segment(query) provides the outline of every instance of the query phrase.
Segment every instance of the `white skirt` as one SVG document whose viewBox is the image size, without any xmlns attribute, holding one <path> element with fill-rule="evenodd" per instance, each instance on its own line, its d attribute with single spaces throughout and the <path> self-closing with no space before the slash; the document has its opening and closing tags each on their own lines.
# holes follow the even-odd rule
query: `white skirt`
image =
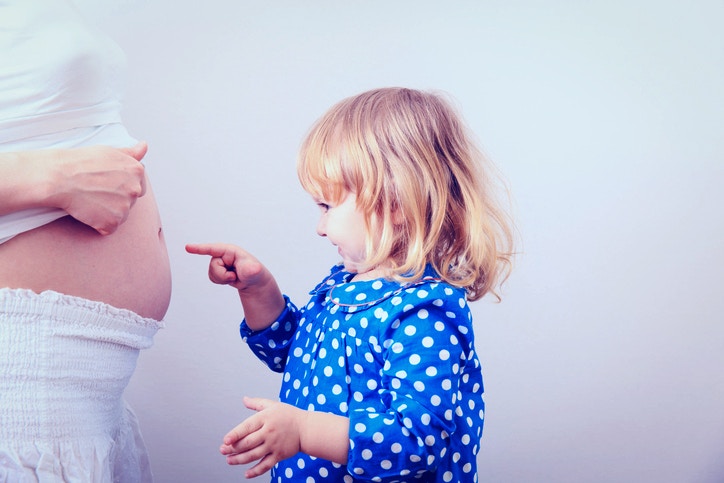
<svg viewBox="0 0 724 483">
<path fill-rule="evenodd" d="M 0 289 L 0 482 L 15 483 L 26 482 L 131 483 L 152 481 L 150 465 L 135 415 L 123 400 L 123 393 L 135 369 L 139 350 L 151 347 L 153 337 L 163 323 L 109 305 L 51 291 L 38 294 L 28 290 Z"/>
</svg>

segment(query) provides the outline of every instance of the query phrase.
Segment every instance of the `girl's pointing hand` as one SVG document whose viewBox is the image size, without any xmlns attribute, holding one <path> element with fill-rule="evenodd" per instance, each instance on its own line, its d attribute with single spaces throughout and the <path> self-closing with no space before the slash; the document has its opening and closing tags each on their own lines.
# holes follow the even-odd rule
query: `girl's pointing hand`
<svg viewBox="0 0 724 483">
<path fill-rule="evenodd" d="M 258 285 L 265 280 L 265 273 L 264 266 L 253 256 L 241 248 L 230 244 L 209 243 L 207 244 L 186 244 L 186 251 L 191 254 L 208 255 L 212 257 L 209 266 L 209 278 L 213 283 L 230 285 L 239 290 L 244 291 Z"/>
</svg>

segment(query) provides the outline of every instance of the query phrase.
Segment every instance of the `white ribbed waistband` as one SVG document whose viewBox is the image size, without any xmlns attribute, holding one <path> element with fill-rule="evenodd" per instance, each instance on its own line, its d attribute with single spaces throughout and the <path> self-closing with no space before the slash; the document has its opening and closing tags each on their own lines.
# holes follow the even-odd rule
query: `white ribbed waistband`
<svg viewBox="0 0 724 483">
<path fill-rule="evenodd" d="M 79 333 L 86 337 L 125 345 L 138 349 L 144 349 L 152 346 L 152 339 L 156 332 L 164 326 L 163 322 L 141 316 L 129 310 L 117 308 L 104 303 L 64 294 L 49 290 L 39 294 L 27 289 L 18 289 L 0 288 L 0 321 L 7 317 L 16 322 L 23 319 L 38 321 L 48 316 L 48 328 L 52 327 L 54 333 L 70 335 Z"/>
<path fill-rule="evenodd" d="M 122 395 L 135 369 L 139 351 L 152 345 L 153 337 L 163 323 L 142 317 L 130 311 L 115 308 L 105 304 L 49 291 L 38 294 L 28 290 L 0 288 L 0 400 L 0 440 L 23 439 L 41 440 L 83 436 L 108 432 L 108 428 L 116 426 L 123 414 Z"/>
</svg>

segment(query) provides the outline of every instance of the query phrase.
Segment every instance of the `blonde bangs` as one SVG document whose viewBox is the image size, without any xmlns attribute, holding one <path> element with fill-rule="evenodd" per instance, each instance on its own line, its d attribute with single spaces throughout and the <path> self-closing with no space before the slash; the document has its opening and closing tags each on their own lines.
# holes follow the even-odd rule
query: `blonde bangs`
<svg viewBox="0 0 724 483">
<path fill-rule="evenodd" d="M 332 203 L 337 203 L 341 201 L 345 193 L 349 188 L 343 165 L 343 154 L 344 150 L 339 140 L 338 130 L 334 129 L 334 123 L 326 117 L 319 120 L 308 134 L 299 151 L 297 163 L 297 174 L 303 188 L 314 197 Z"/>
</svg>

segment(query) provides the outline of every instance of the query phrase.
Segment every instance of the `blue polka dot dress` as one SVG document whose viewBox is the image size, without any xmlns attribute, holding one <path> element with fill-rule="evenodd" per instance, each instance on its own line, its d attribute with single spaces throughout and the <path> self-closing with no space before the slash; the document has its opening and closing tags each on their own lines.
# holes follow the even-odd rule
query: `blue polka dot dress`
<svg viewBox="0 0 724 483">
<path fill-rule="evenodd" d="M 268 329 L 252 333 L 244 321 L 241 326 L 242 335 L 256 355 L 275 371 L 284 372 L 280 400 L 303 409 L 327 412 L 348 417 L 350 424 L 348 464 L 344 466 L 300 453 L 277 464 L 272 471 L 272 482 L 453 482 L 468 483 L 477 481 L 476 459 L 483 427 L 484 409 L 481 367 L 475 351 L 472 322 L 464 291 L 441 281 L 429 266 L 421 280 L 407 284 L 381 279 L 351 283 L 353 275 L 338 265 L 311 293 L 312 297 L 305 307 L 298 309 L 287 299 L 286 309 Z"/>
</svg>

